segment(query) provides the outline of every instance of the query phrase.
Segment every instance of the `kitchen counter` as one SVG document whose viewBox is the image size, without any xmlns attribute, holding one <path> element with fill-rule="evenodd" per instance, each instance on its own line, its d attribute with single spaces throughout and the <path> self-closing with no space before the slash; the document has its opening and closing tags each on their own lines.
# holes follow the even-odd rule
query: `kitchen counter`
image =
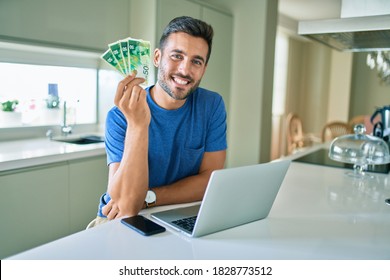
<svg viewBox="0 0 390 280">
<path fill-rule="evenodd" d="M 343 259 L 358 260 L 388 260 L 390 256 L 390 205 L 385 204 L 385 199 L 390 197 L 390 181 L 388 175 L 376 174 L 373 180 L 354 180 L 345 175 L 345 169 L 296 162 L 292 162 L 269 216 L 265 219 L 254 222 L 198 238 L 187 238 L 169 227 L 164 233 L 149 237 L 145 237 L 121 224 L 118 219 L 88 230 L 83 231 L 11 257 L 8 259 L 44 259 L 64 259 L 91 260 L 98 259 L 129 260 L 198 259 L 202 260 L 217 259 L 239 259 L 243 260 L 260 259 L 287 260 L 296 259 L 339 260 Z M 165 210 L 167 206 L 144 209 L 141 213 L 149 217 L 151 212 Z"/>
<path fill-rule="evenodd" d="M 94 144 L 73 144 L 62 142 L 54 141 L 47 138 L 38 138 L 32 139 L 0 142 L 0 172 L 16 169 L 59 162 L 81 158 L 96 156 L 105 154 L 105 146 L 103 142 Z"/>
</svg>

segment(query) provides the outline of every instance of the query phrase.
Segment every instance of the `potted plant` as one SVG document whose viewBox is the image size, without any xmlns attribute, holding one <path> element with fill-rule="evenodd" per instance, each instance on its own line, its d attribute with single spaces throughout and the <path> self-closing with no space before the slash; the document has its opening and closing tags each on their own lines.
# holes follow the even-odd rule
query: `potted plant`
<svg viewBox="0 0 390 280">
<path fill-rule="evenodd" d="M 7 112 L 11 112 L 15 111 L 16 107 L 19 103 L 19 101 L 17 100 L 7 100 L 9 101 L 2 102 L 1 105 L 2 111 Z"/>
</svg>

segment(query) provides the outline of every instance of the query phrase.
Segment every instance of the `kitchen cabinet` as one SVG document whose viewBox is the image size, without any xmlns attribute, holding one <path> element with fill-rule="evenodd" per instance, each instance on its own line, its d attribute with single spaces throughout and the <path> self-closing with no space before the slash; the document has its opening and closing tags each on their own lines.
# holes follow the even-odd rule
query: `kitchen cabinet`
<svg viewBox="0 0 390 280">
<path fill-rule="evenodd" d="M 174 18 L 180 16 L 189 16 L 201 19 L 202 6 L 198 4 L 185 0 L 165 0 L 163 1 L 158 1 L 157 4 L 158 5 L 157 10 L 157 15 L 158 19 L 157 26 L 157 42 L 159 42 L 163 30 L 170 21 Z"/>
<path fill-rule="evenodd" d="M 129 0 L 113 0 L 109 1 L 101 0 L 69 0 L 65 1 L 57 0 L 33 0 L 35 1 L 21 0 L 17 1 L 11 0 L 2 0 L 0 3 L 0 38 L 10 39 L 23 42 L 44 43 L 81 48 L 100 50 L 106 50 L 107 44 L 128 36 L 129 27 L 128 23 L 129 13 Z"/>
<path fill-rule="evenodd" d="M 201 83 L 201 86 L 219 93 L 223 97 L 227 111 L 229 112 L 230 102 L 232 55 L 232 49 L 233 21 L 232 16 L 204 7 L 202 10 L 202 19 L 213 26 L 214 32 L 212 51 L 208 67 Z"/>
<path fill-rule="evenodd" d="M 14 171 L 10 171 L 0 175 L 0 196 L 2 199 L 0 206 L 0 258 L 25 250 L 70 234 L 69 227 L 69 218 L 68 211 L 69 207 L 68 168 L 66 163 L 29 168 Z"/>
<path fill-rule="evenodd" d="M 0 196 L 2 200 L 0 207 L 0 259 L 85 229 L 86 225 L 96 216 L 100 195 L 106 190 L 108 174 L 105 156 L 97 156 L 51 164 L 0 172 Z"/>
<path fill-rule="evenodd" d="M 71 161 L 69 163 L 69 191 L 70 199 L 70 228 L 71 232 L 76 232 L 85 229 L 88 223 L 96 217 L 97 213 L 100 196 L 106 191 L 108 179 L 108 168 L 106 164 L 106 156 L 100 156 L 91 158 Z"/>
<path fill-rule="evenodd" d="M 201 19 L 213 26 L 214 32 L 212 51 L 209 64 L 200 86 L 210 90 L 218 92 L 223 97 L 227 111 L 229 112 L 230 89 L 231 75 L 232 47 L 233 19 L 231 15 L 196 3 L 184 0 L 166 0 L 162 1 L 158 1 L 157 16 L 157 42 L 158 42 L 165 27 L 174 17 L 185 15 Z"/>
</svg>

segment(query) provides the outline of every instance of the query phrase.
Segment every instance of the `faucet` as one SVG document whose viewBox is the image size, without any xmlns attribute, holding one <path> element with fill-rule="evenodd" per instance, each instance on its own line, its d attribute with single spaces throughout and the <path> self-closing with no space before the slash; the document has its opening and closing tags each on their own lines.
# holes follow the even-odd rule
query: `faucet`
<svg viewBox="0 0 390 280">
<path fill-rule="evenodd" d="M 64 136 L 66 136 L 72 132 L 72 127 L 67 124 L 67 103 L 68 102 L 64 101 L 63 110 L 63 119 L 61 129 L 61 134 Z"/>
</svg>

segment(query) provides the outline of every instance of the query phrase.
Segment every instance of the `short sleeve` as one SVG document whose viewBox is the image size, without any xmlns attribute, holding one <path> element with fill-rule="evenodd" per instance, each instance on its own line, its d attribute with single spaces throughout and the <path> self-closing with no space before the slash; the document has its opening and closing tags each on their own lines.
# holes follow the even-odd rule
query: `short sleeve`
<svg viewBox="0 0 390 280">
<path fill-rule="evenodd" d="M 108 165 L 113 162 L 120 162 L 122 159 L 124 148 L 125 137 L 126 133 L 127 123 L 124 116 L 116 106 L 108 112 L 106 120 L 105 137 L 105 142 L 107 157 L 107 163 Z"/>
</svg>

